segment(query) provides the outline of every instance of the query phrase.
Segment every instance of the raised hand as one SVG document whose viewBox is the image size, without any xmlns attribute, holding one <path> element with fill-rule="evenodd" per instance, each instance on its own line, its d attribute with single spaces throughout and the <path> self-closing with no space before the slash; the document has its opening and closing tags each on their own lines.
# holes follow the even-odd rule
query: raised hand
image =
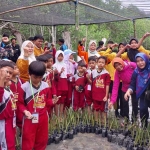
<svg viewBox="0 0 150 150">
<path fill-rule="evenodd" d="M 145 33 L 143 37 L 145 38 L 149 36 L 150 36 L 150 32 L 146 32 L 148 33 Z"/>
</svg>

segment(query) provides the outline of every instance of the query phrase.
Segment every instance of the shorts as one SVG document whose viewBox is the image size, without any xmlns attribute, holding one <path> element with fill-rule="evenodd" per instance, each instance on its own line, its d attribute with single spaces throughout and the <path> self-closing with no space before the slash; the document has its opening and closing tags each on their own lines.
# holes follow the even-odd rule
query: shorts
<svg viewBox="0 0 150 150">
<path fill-rule="evenodd" d="M 111 80 L 109 88 L 109 93 L 112 93 L 113 85 L 113 81 Z"/>
<path fill-rule="evenodd" d="M 105 106 L 106 102 L 103 101 L 93 100 L 93 109 L 97 111 L 105 112 Z"/>
</svg>

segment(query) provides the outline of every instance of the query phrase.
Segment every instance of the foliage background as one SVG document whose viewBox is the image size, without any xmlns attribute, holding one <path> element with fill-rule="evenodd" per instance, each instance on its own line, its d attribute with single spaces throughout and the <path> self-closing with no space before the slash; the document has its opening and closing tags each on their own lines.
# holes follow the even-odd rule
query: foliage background
<svg viewBox="0 0 150 150">
<path fill-rule="evenodd" d="M 88 49 L 88 44 L 91 39 L 98 41 L 105 37 L 108 40 L 112 40 L 117 43 L 124 42 L 128 43 L 130 39 L 134 36 L 133 22 L 130 20 L 128 21 L 121 21 L 105 23 L 95 24 L 85 25 L 81 25 L 79 26 L 78 37 L 76 38 L 77 33 L 76 35 L 75 25 L 60 25 L 56 26 L 56 39 L 62 38 L 62 32 L 65 31 L 70 31 L 72 49 L 75 50 L 77 45 L 76 39 L 80 40 L 84 37 L 88 38 L 87 39 L 86 46 Z M 144 12 L 143 12 L 133 5 L 132 4 L 127 7 L 123 7 L 121 3 L 117 0 L 81 0 L 83 1 L 92 4 L 96 6 L 99 6 L 104 9 L 115 13 L 129 17 L 134 16 L 140 15 L 140 16 L 144 15 Z M 44 36 L 45 40 L 51 42 L 52 40 L 51 33 L 50 35 L 51 26 L 42 26 L 26 24 L 22 24 L 14 23 L 15 28 L 23 35 L 23 40 L 28 39 L 28 37 L 34 36 L 36 34 L 41 34 Z M 105 14 L 99 11 L 94 11 L 90 13 L 86 13 L 86 12 L 90 12 L 88 7 L 80 7 L 80 9 L 79 20 L 84 19 L 86 19 L 89 24 L 91 18 L 92 19 L 98 19 L 94 21 L 97 21 L 97 23 L 99 18 L 106 18 L 111 20 L 112 19 L 110 15 L 109 14 Z M 136 38 L 139 39 L 147 32 L 150 32 L 150 20 L 148 19 L 137 19 L 136 21 L 135 19 L 136 33 Z M 61 11 L 62 19 L 66 12 L 62 10 L 67 10 L 69 9 L 70 14 L 75 12 L 71 9 L 74 5 L 70 5 L 70 8 L 65 8 L 69 5 L 62 4 L 64 5 L 54 5 L 53 10 Z M 44 6 L 38 8 L 38 11 L 42 13 L 50 11 L 50 6 Z M 143 45 L 148 49 L 150 49 L 150 38 L 148 38 L 144 41 Z M 6 32 L 10 34 L 12 33 L 7 29 L 3 28 L 4 29 L 0 30 L 1 34 L 5 32 Z M 15 5 L 21 5 L 21 0 L 17 0 L 16 2 L 15 0 Z M 30 2 L 30 1 L 34 2 L 33 0 L 29 0 L 25 2 Z M 38 2 L 42 2 L 45 0 L 41 0 L 39 1 L 35 1 Z M 20 13 L 20 18 L 22 18 L 21 15 Z M 60 6 L 64 6 L 60 8 Z M 32 10 L 36 13 L 36 11 Z M 33 17 L 33 21 L 34 23 L 34 19 Z M 36 17 L 38 14 L 37 12 Z M 10 0 L 8 0 L 9 3 Z M 51 17 L 50 15 L 49 18 Z M 69 17 L 71 16 L 66 16 Z"/>
</svg>

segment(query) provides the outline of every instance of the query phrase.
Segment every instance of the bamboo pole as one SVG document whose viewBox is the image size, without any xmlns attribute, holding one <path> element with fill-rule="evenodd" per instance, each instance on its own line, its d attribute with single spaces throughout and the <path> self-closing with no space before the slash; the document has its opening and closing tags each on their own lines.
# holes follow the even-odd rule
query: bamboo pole
<svg viewBox="0 0 150 150">
<path fill-rule="evenodd" d="M 7 13 L 14 12 L 20 10 L 28 9 L 31 8 L 38 7 L 42 6 L 55 4 L 60 3 L 69 2 L 70 1 L 74 1 L 72 0 L 54 0 L 54 1 L 42 3 L 29 6 L 22 7 L 13 9 L 6 11 L 0 13 L 0 15 L 3 15 Z"/>
<path fill-rule="evenodd" d="M 130 18 L 128 18 L 117 14 L 106 10 L 100 8 L 87 3 L 85 3 L 81 1 L 78 2 L 78 3 L 92 8 L 96 9 L 109 14 L 122 18 L 128 20 L 133 20 Z"/>
<path fill-rule="evenodd" d="M 87 50 L 87 46 L 88 34 L 88 25 L 86 25 L 86 37 L 85 46 L 85 50 Z"/>
<path fill-rule="evenodd" d="M 79 30 L 79 11 L 78 0 L 76 0 L 75 5 L 75 27 L 76 33 L 75 31 L 76 35 L 76 41 L 75 39 L 76 43 L 75 45 L 76 47 L 76 55 L 77 53 L 75 60 L 77 60 L 77 54 L 78 56 L 77 52 L 78 44 Z"/>
<path fill-rule="evenodd" d="M 135 20 L 133 20 L 133 26 L 134 34 L 134 38 L 136 38 L 136 29 Z"/>
</svg>

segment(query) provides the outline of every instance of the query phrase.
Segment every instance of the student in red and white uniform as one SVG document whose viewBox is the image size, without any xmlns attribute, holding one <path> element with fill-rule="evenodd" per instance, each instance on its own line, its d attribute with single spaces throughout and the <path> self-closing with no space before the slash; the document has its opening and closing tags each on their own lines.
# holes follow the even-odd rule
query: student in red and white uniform
<svg viewBox="0 0 150 150">
<path fill-rule="evenodd" d="M 74 57 L 73 54 L 77 53 L 72 51 L 73 50 L 68 49 L 64 51 L 64 61 L 67 67 L 67 71 L 68 85 L 68 93 L 67 98 L 65 102 L 65 106 L 64 107 L 70 108 L 70 106 L 72 103 L 73 86 L 72 79 L 74 75 L 78 64 L 74 61 Z"/>
<path fill-rule="evenodd" d="M 49 54 L 43 54 L 45 55 L 41 55 L 37 57 L 37 60 L 40 61 L 44 62 L 46 66 L 46 71 L 43 77 L 43 81 L 48 83 L 49 86 L 51 90 L 53 97 L 56 97 L 56 88 L 54 82 L 54 72 L 52 67 L 53 65 L 53 56 Z M 48 67 L 49 65 L 49 69 Z"/>
<path fill-rule="evenodd" d="M 93 102 L 92 97 L 92 91 L 91 93 L 92 88 L 90 83 L 87 83 L 85 87 L 85 93 L 86 103 L 89 115 L 90 113 L 91 115 L 91 106 Z M 86 72 L 87 79 L 90 78 L 91 78 L 92 70 L 94 70 L 96 67 L 96 57 L 94 56 L 92 56 L 88 58 L 88 65 L 87 74 Z"/>
<path fill-rule="evenodd" d="M 43 77 L 43 81 L 47 83 L 48 83 L 50 89 L 52 94 L 52 96 L 55 100 L 57 98 L 56 93 L 56 89 L 54 81 L 54 72 L 52 68 L 53 62 L 53 56 L 49 54 L 43 54 L 45 55 L 41 55 L 36 58 L 38 61 L 44 62 L 45 66 L 46 66 L 46 71 Z M 53 108 L 51 108 L 51 110 L 49 112 L 49 116 L 51 116 L 51 113 Z M 48 66 L 51 68 L 47 68 Z"/>
<path fill-rule="evenodd" d="M 10 62 L 6 61 L 0 61 L 0 150 L 15 150 L 15 143 L 16 125 L 16 111 L 17 107 L 16 102 L 14 99 L 13 93 L 12 92 L 9 87 L 11 83 L 10 80 L 11 80 L 14 67 L 13 66 Z"/>
<path fill-rule="evenodd" d="M 92 71 L 92 93 L 93 105 L 95 121 L 98 121 L 98 115 L 100 111 L 100 116 L 103 124 L 104 122 L 105 124 L 106 118 L 105 105 L 108 99 L 109 89 L 110 80 L 110 76 L 107 70 L 104 68 L 106 63 L 106 58 L 104 56 L 100 56 L 98 59 L 97 64 L 98 68 Z"/>
<path fill-rule="evenodd" d="M 75 90 L 74 88 L 74 97 L 73 104 L 73 108 L 76 112 L 79 108 L 83 109 L 85 106 L 85 93 L 84 89 L 86 84 L 87 79 L 86 81 L 86 75 L 85 73 L 86 69 L 86 65 L 82 63 L 79 63 L 77 68 L 77 72 L 74 76 L 73 78 L 74 86 Z"/>
<path fill-rule="evenodd" d="M 22 81 L 19 77 L 20 72 L 19 74 L 19 69 L 15 63 L 13 62 L 10 63 L 14 66 L 14 69 L 11 81 L 10 90 L 13 92 L 14 98 L 17 104 L 18 100 L 19 90 L 20 89 L 22 84 L 23 84 L 23 79 Z M 16 112 L 16 123 L 17 125 L 20 129 L 21 132 L 22 124 L 23 114 L 18 110 L 20 109 L 17 109 Z"/>
<path fill-rule="evenodd" d="M 20 90 L 19 93 L 18 107 L 21 112 L 25 115 L 24 117 L 22 129 L 22 150 L 33 150 L 31 149 L 38 150 L 45 150 L 46 148 L 48 137 L 48 112 L 53 104 L 54 103 L 55 103 L 52 99 L 51 89 L 50 91 L 49 86 L 46 82 L 41 81 L 46 70 L 46 67 L 44 63 L 39 61 L 34 61 L 29 65 L 29 69 L 30 81 L 27 82 L 22 85 Z"/>
<path fill-rule="evenodd" d="M 58 117 L 58 115 L 62 116 L 64 113 L 64 104 L 66 100 L 68 92 L 68 88 L 67 75 L 67 68 L 65 63 L 64 62 L 64 52 L 60 50 L 59 49 L 56 53 L 55 58 L 55 65 L 54 63 L 53 68 L 55 72 L 55 82 L 57 94 L 57 96 L 61 96 L 56 105 L 55 106 L 55 113 Z"/>
</svg>

